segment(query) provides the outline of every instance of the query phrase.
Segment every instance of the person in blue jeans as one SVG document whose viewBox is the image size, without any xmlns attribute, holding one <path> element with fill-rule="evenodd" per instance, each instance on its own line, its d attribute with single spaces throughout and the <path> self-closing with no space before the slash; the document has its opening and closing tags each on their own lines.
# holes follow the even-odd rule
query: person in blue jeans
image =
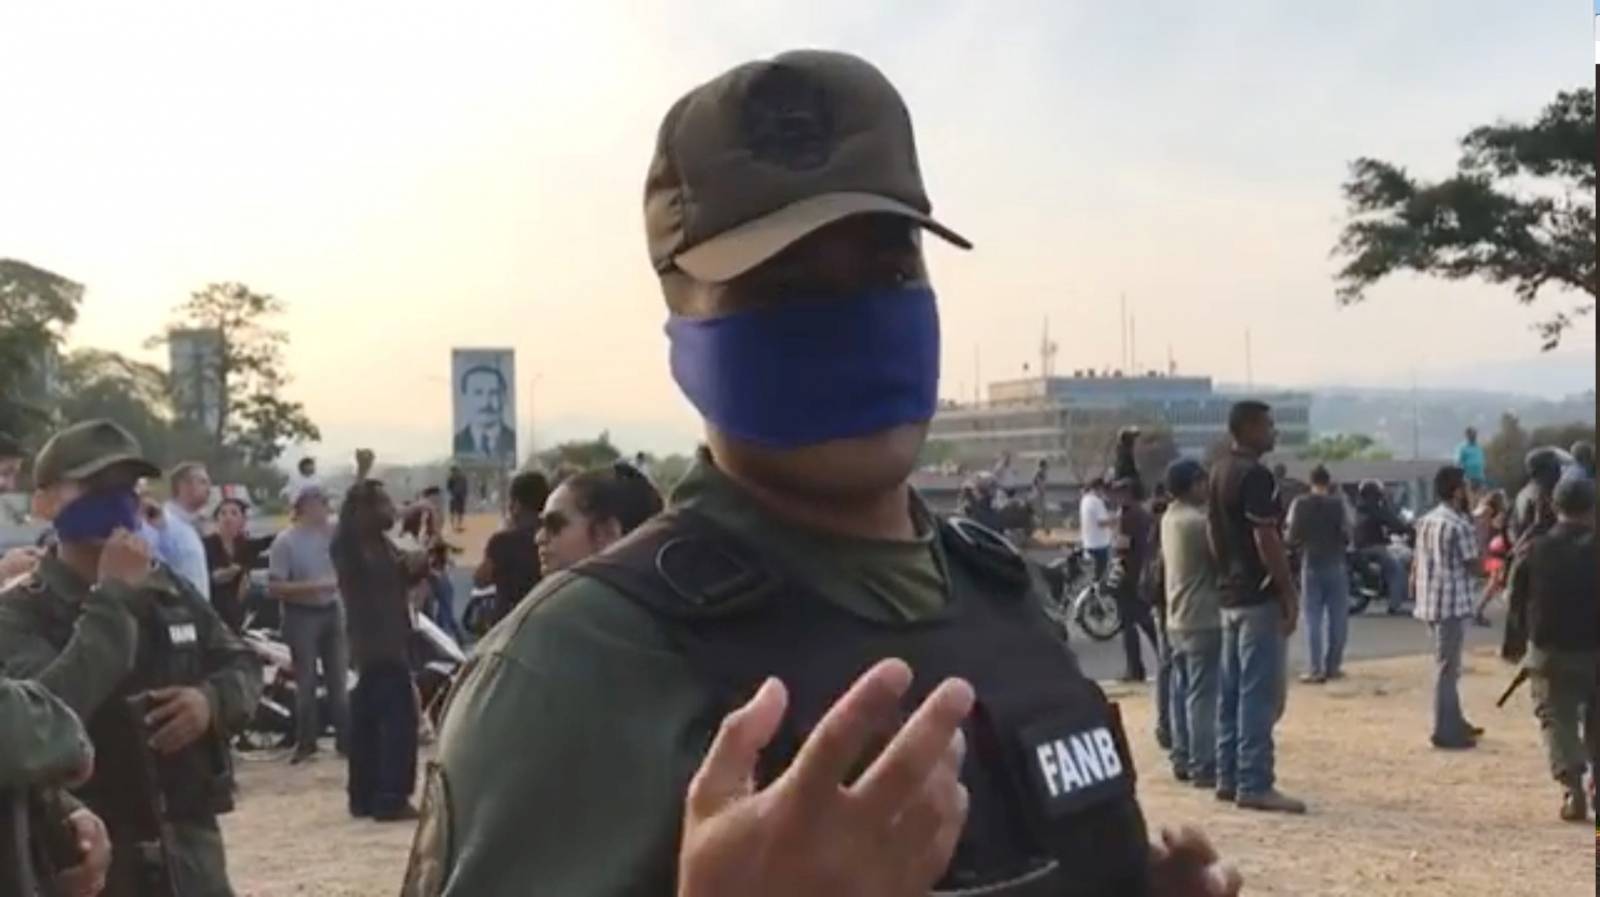
<svg viewBox="0 0 1600 897">
<path fill-rule="evenodd" d="M 1299 600 L 1282 534 L 1282 511 L 1276 479 L 1259 460 L 1276 447 L 1277 433 L 1270 407 L 1254 400 L 1236 403 L 1228 418 L 1233 450 L 1217 462 L 1210 475 L 1208 536 L 1223 576 L 1221 623 L 1222 634 L 1217 747 L 1217 797 L 1245 809 L 1304 814 L 1307 805 L 1276 790 L 1273 732 L 1281 707 L 1286 641 L 1297 625 Z"/>
<path fill-rule="evenodd" d="M 1320 464 L 1311 474 L 1311 493 L 1296 499 L 1289 513 L 1288 535 L 1290 543 L 1300 548 L 1303 555 L 1301 577 L 1310 666 L 1301 681 L 1311 685 L 1342 677 L 1342 663 L 1348 629 L 1350 582 L 1345 554 L 1352 538 L 1351 513 L 1343 498 L 1334 491 L 1331 472 Z"/>
<path fill-rule="evenodd" d="M 1165 474 L 1172 502 L 1162 519 L 1160 539 L 1165 580 L 1165 642 L 1170 654 L 1169 719 L 1171 742 L 1169 754 L 1175 778 L 1209 790 L 1216 787 L 1216 724 L 1221 651 L 1220 578 L 1208 539 L 1205 509 L 1207 473 L 1199 462 L 1185 459 L 1174 463 Z"/>
</svg>

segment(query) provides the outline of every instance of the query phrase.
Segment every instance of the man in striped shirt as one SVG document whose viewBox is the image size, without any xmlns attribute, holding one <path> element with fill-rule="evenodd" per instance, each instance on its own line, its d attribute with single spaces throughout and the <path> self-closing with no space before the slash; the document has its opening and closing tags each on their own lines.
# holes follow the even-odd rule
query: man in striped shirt
<svg viewBox="0 0 1600 897">
<path fill-rule="evenodd" d="M 1457 466 L 1445 466 L 1435 476 L 1435 492 L 1440 504 L 1419 521 L 1413 575 L 1416 617 L 1428 625 L 1433 642 L 1436 671 L 1434 698 L 1432 743 L 1437 749 L 1460 750 L 1473 748 L 1484 731 L 1468 722 L 1462 712 L 1458 689 L 1466 621 L 1473 615 L 1475 571 L 1480 559 L 1475 530 L 1469 516 L 1470 492 L 1465 471 Z"/>
</svg>

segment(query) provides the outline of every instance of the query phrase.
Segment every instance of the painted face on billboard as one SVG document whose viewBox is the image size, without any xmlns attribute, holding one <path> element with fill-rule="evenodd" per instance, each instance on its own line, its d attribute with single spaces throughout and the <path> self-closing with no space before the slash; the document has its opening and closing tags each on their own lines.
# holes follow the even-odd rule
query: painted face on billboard
<svg viewBox="0 0 1600 897">
<path fill-rule="evenodd" d="M 462 383 L 463 400 L 474 424 L 483 427 L 494 427 L 503 421 L 506 388 L 502 375 L 494 369 L 481 367 L 470 370 L 463 376 Z"/>
</svg>

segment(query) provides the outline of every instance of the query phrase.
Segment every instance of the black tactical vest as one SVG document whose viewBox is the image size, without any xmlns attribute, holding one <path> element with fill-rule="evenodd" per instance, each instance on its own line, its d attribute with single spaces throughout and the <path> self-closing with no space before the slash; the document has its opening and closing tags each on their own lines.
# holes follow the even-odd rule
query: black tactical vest
<svg viewBox="0 0 1600 897">
<path fill-rule="evenodd" d="M 178 753 L 164 756 L 140 745 L 150 736 L 128 699 L 157 688 L 203 685 L 206 674 L 202 649 L 205 626 L 212 624 L 195 612 L 193 602 L 204 601 L 180 578 L 165 569 L 158 572 L 174 589 L 148 589 L 149 601 L 135 616 L 139 626 L 135 667 L 87 721 L 86 729 L 95 748 L 95 770 L 92 779 L 75 793 L 101 816 L 112 834 L 132 828 L 149 809 L 132 805 L 147 795 L 163 801 L 165 821 L 208 823 L 233 808 L 232 760 L 226 743 L 214 729 Z M 58 649 L 63 649 L 73 633 L 68 627 L 49 634 Z M 146 785 L 152 773 L 160 794 L 151 796 Z"/>
<path fill-rule="evenodd" d="M 758 771 L 764 785 L 782 773 L 826 711 L 862 673 L 884 657 L 902 657 L 916 673 L 907 707 L 915 706 L 940 682 L 955 675 L 972 682 L 979 700 L 965 731 L 969 748 L 961 779 L 970 793 L 968 822 L 949 871 L 935 893 L 1027 897 L 1138 897 L 1148 892 L 1149 845 L 1145 824 L 1135 797 L 1135 771 L 1117 711 L 1055 636 L 1034 595 L 1024 561 L 1009 544 L 989 531 L 961 519 L 941 522 L 940 537 L 950 563 L 951 601 L 942 615 L 910 623 L 875 623 L 829 602 L 705 516 L 681 509 L 662 515 L 601 556 L 590 559 L 573 570 L 611 585 L 657 616 L 726 712 L 744 703 L 768 676 L 780 677 L 790 691 L 790 712 Z"/>
</svg>

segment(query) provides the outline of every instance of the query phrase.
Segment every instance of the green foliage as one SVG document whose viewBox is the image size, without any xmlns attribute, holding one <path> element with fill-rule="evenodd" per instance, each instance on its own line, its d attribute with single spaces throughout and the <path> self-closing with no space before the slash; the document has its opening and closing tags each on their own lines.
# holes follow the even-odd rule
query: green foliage
<svg viewBox="0 0 1600 897">
<path fill-rule="evenodd" d="M 559 471 L 563 468 L 575 468 L 580 470 L 609 465 L 621 459 L 622 454 L 610 441 L 609 431 L 604 431 L 596 439 L 563 442 L 538 454 L 539 466 L 547 470 Z"/>
<path fill-rule="evenodd" d="M 1134 448 L 1135 460 L 1147 490 L 1152 490 L 1156 484 L 1164 480 L 1167 467 L 1179 458 L 1181 454 L 1171 431 L 1163 426 L 1144 430 Z"/>
<path fill-rule="evenodd" d="M 650 458 L 647 463 L 648 473 L 664 496 L 669 495 L 688 473 L 695 461 L 692 456 L 680 454 L 673 454 L 658 458 Z"/>
<path fill-rule="evenodd" d="M 1524 468 L 1524 458 L 1532 446 L 1531 437 L 1514 414 L 1502 414 L 1499 430 L 1484 446 L 1486 475 L 1492 483 L 1499 487 L 1512 490 L 1519 489 L 1526 480 Z"/>
<path fill-rule="evenodd" d="M 40 440 L 50 427 L 47 389 L 51 365 L 58 356 L 65 333 L 76 320 L 84 289 L 81 285 L 59 275 L 17 260 L 0 259 L 0 428 L 31 443 Z"/>
<path fill-rule="evenodd" d="M 176 310 L 175 320 L 163 333 L 150 340 L 151 345 L 165 345 L 175 331 L 190 329 L 217 331 L 221 338 L 221 349 L 205 377 L 221 385 L 220 409 L 212 439 L 250 464 L 264 466 L 276 460 L 291 441 L 318 441 L 321 434 L 300 403 L 283 398 L 281 393 L 291 380 L 282 357 L 288 335 L 272 326 L 272 320 L 283 313 L 286 305 L 273 295 L 254 292 L 241 283 L 213 283 L 196 292 Z"/>
<path fill-rule="evenodd" d="M 1298 458 L 1326 463 L 1356 460 L 1388 460 L 1393 457 L 1392 452 L 1381 446 L 1373 437 L 1363 434 L 1334 434 L 1316 439 L 1298 453 Z"/>
<path fill-rule="evenodd" d="M 1347 260 L 1339 275 L 1338 299 L 1343 305 L 1364 301 L 1367 288 L 1390 275 L 1404 271 L 1456 280 L 1479 277 L 1496 284 L 1510 284 L 1518 301 L 1531 306 L 1548 285 L 1588 294 L 1535 326 L 1547 350 L 1557 346 L 1566 330 L 1594 310 L 1596 293 L 1595 159 L 1591 152 L 1596 143 L 1595 94 L 1582 88 L 1560 93 L 1532 124 L 1504 123 L 1476 128 L 1461 139 L 1462 153 L 1455 176 L 1436 182 L 1419 181 L 1392 163 L 1370 158 L 1355 159 L 1343 188 L 1350 215 L 1333 253 Z"/>
</svg>

